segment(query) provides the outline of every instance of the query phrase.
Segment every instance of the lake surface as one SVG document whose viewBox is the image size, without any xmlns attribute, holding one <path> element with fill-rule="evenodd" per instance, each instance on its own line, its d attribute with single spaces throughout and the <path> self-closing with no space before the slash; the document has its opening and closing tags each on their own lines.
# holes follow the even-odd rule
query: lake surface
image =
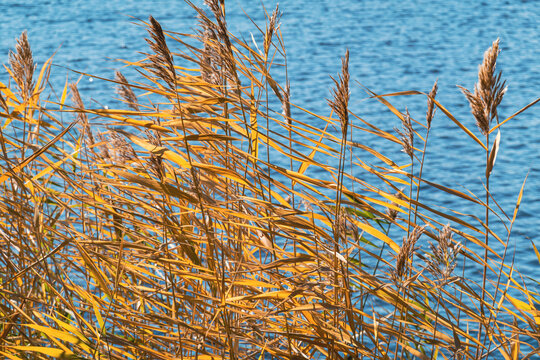
<svg viewBox="0 0 540 360">
<path fill-rule="evenodd" d="M 281 27 L 288 53 L 289 76 L 291 83 L 291 101 L 318 113 L 329 115 L 326 103 L 332 83 L 329 76 L 339 73 L 341 55 L 349 48 L 351 77 L 377 93 L 386 93 L 405 90 L 429 91 L 435 80 L 439 81 L 438 100 L 461 121 L 479 136 L 467 103 L 456 85 L 461 85 L 471 89 L 477 78 L 477 71 L 485 50 L 500 36 L 502 50 L 497 64 L 508 84 L 508 91 L 499 109 L 500 117 L 505 118 L 540 96 L 540 39 L 537 25 L 540 20 L 540 8 L 537 1 L 463 1 L 459 0 L 431 1 L 393 0 L 331 1 L 283 0 L 278 3 L 283 12 Z M 139 52 L 147 52 L 145 28 L 132 24 L 132 17 L 146 19 L 151 14 L 168 30 L 187 32 L 197 27 L 193 10 L 181 1 L 128 0 L 103 2 L 95 0 L 73 1 L 25 1 L 3 0 L 0 4 L 1 23 L 0 51 L 3 63 L 7 63 L 9 49 L 14 47 L 16 37 L 26 28 L 38 67 L 56 50 L 55 64 L 109 78 L 122 66 L 113 59 L 141 59 Z M 531 277 L 538 276 L 538 262 L 532 250 L 530 239 L 540 246 L 537 234 L 540 227 L 540 130 L 540 105 L 532 108 L 503 126 L 501 146 L 491 180 L 493 194 L 503 209 L 511 214 L 522 182 L 529 171 L 523 202 L 512 236 L 512 252 L 515 247 L 520 270 Z M 484 152 L 441 113 L 437 113 L 433 126 L 424 176 L 429 179 L 446 185 L 461 186 L 481 195 Z M 226 0 L 229 28 L 244 35 L 246 39 L 256 30 L 246 18 L 242 9 L 261 25 L 265 19 L 260 1 Z M 366 94 L 358 84 L 352 83 L 351 111 L 389 131 L 398 124 L 394 116 L 372 101 L 364 101 Z M 84 77 L 78 87 L 88 106 L 116 106 L 110 100 L 113 89 L 107 84 Z M 392 100 L 401 111 L 408 107 L 414 118 L 423 119 L 425 111 L 425 97 Z M 64 68 L 53 68 L 51 80 L 56 89 L 62 89 L 68 71 Z M 452 208 L 452 200 L 443 197 L 432 199 Z M 263 0 L 269 12 L 275 7 L 276 1 Z M 77 80 L 77 75 L 69 72 L 70 80 Z M 466 212 L 467 208 L 455 210 Z"/>
</svg>

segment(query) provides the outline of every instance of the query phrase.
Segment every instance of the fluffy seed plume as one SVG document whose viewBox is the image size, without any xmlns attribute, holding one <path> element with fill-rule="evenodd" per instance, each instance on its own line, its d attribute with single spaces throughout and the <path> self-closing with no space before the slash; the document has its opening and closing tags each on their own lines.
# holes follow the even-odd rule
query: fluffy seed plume
<svg viewBox="0 0 540 360">
<path fill-rule="evenodd" d="M 34 88 L 33 76 L 36 66 L 33 61 L 33 55 L 28 40 L 26 30 L 21 35 L 16 44 L 16 51 L 14 52 L 10 51 L 9 56 L 9 62 L 14 80 L 20 90 L 20 92 L 24 99 L 28 99 L 32 95 Z"/>
<path fill-rule="evenodd" d="M 495 74 L 497 57 L 500 51 L 499 46 L 499 39 L 497 39 L 485 53 L 483 63 L 479 66 L 478 81 L 475 85 L 473 93 L 466 88 L 459 86 L 459 87 L 469 102 L 471 107 L 471 111 L 476 120 L 476 123 L 482 134 L 487 135 L 490 129 L 490 123 L 497 115 L 497 108 L 501 101 L 506 91 L 506 81 L 501 80 L 502 73 Z"/>
<path fill-rule="evenodd" d="M 290 84 L 287 84 L 286 88 L 283 92 L 282 101 L 281 100 L 282 106 L 282 114 L 286 117 L 287 121 L 287 122 L 290 126 L 292 123 L 291 117 L 290 102 Z"/>
<path fill-rule="evenodd" d="M 204 48 L 201 53 L 203 67 L 202 65 L 201 70 L 203 79 L 212 84 L 222 84 L 224 80 L 228 80 L 229 84 L 241 84 L 236 72 L 236 68 L 232 43 L 228 33 L 226 20 L 222 9 L 224 5 L 221 1 L 214 0 L 204 1 L 214 15 L 215 21 L 212 21 L 203 11 L 199 9 L 199 17 L 202 28 L 202 39 L 204 44 Z"/>
<path fill-rule="evenodd" d="M 414 154 L 414 132 L 411 121 L 410 115 L 408 109 L 405 115 L 402 120 L 402 131 L 395 127 L 395 131 L 400 135 L 403 149 L 401 150 L 404 152 L 412 159 Z"/>
<path fill-rule="evenodd" d="M 117 93 L 125 100 L 129 107 L 136 111 L 139 111 L 139 107 L 138 103 L 137 98 L 133 91 L 129 85 L 127 80 L 121 72 L 117 71 L 115 73 L 116 80 L 121 83 L 117 87 Z"/>
<path fill-rule="evenodd" d="M 150 64 L 150 71 L 155 75 L 162 79 L 171 89 L 175 89 L 176 84 L 175 80 L 176 76 L 172 56 L 167 45 L 164 33 L 160 24 L 151 16 L 149 18 L 150 25 L 148 31 L 150 35 L 151 39 L 146 39 L 146 40 L 154 54 L 147 54 Z"/>
<path fill-rule="evenodd" d="M 386 213 L 388 217 L 392 220 L 394 220 L 396 219 L 398 214 L 398 210 L 394 209 L 389 207 L 389 208 L 386 209 Z M 395 195 L 396 198 L 403 201 L 404 197 L 401 191 L 398 191 Z M 393 202 L 391 204 L 396 207 L 399 206 L 397 203 Z"/>
<path fill-rule="evenodd" d="M 394 271 L 392 273 L 392 277 L 396 283 L 401 282 L 408 269 L 409 260 L 413 255 L 417 249 L 415 246 L 417 241 L 420 237 L 425 231 L 425 226 L 416 226 L 413 230 L 408 237 L 403 239 L 403 243 L 401 247 L 399 252 L 396 257 L 396 263 Z"/>
<path fill-rule="evenodd" d="M 427 258 L 427 264 L 426 269 L 436 278 L 445 281 L 450 277 L 457 264 L 457 257 L 461 250 L 462 245 L 453 241 L 452 236 L 452 231 L 449 225 L 445 225 L 439 233 L 436 244 L 430 243 L 430 247 L 432 254 L 429 254 Z"/>
<path fill-rule="evenodd" d="M 279 5 L 277 5 L 271 16 L 267 25 L 267 27 L 264 40 L 264 52 L 267 56 L 268 55 L 271 43 L 272 43 L 272 37 L 275 31 L 279 25 L 278 22 L 281 15 L 279 11 Z"/>
<path fill-rule="evenodd" d="M 203 80 L 211 84 L 217 85 L 222 83 L 221 77 L 219 71 L 219 67 L 220 59 L 218 51 L 216 51 L 216 47 L 219 47 L 219 43 L 217 35 L 212 25 L 214 25 L 206 18 L 200 18 L 200 25 L 202 29 L 199 33 L 203 44 L 203 48 L 199 56 L 200 58 L 200 67 Z"/>
<path fill-rule="evenodd" d="M 333 98 L 332 100 L 328 100 L 328 103 L 332 109 L 338 116 L 341 122 L 342 133 L 345 137 L 349 121 L 348 110 L 348 104 L 350 96 L 349 87 L 349 82 L 350 76 L 348 67 L 349 61 L 349 50 L 347 50 L 344 57 L 342 59 L 342 71 L 337 80 L 332 78 L 335 84 L 335 89 L 332 90 Z"/>
<path fill-rule="evenodd" d="M 92 131 L 89 124 L 88 118 L 84 110 L 85 108 L 76 84 L 72 83 L 69 86 L 72 96 L 73 106 L 78 110 L 77 117 L 76 121 L 80 121 L 82 124 L 88 140 L 89 145 L 94 145 L 95 143 Z"/>
<path fill-rule="evenodd" d="M 205 0 L 204 2 L 210 9 L 215 17 L 216 23 L 214 27 L 219 37 L 227 49 L 231 50 L 231 45 L 227 30 L 227 26 L 224 14 L 224 2 L 221 0 Z"/>
<path fill-rule="evenodd" d="M 221 6 L 220 1 L 216 0 L 204 0 L 204 4 L 210 8 L 210 10 L 215 14 L 213 15 L 220 14 L 221 14 Z"/>
<path fill-rule="evenodd" d="M 435 111 L 434 103 L 433 100 L 436 96 L 438 88 L 438 84 L 436 80 L 429 94 L 427 105 L 427 111 L 426 115 L 427 125 L 429 129 L 431 127 L 431 123 L 433 119 Z"/>
<path fill-rule="evenodd" d="M 130 144 L 126 141 L 125 137 L 113 131 L 110 135 L 110 149 L 109 153 L 112 153 L 112 160 L 119 164 L 124 164 L 127 162 L 136 158 L 136 154 L 134 150 Z"/>
<path fill-rule="evenodd" d="M 161 155 L 156 155 L 151 152 L 149 162 L 150 168 L 153 172 L 160 180 L 160 181 L 164 179 L 165 173 L 165 168 L 163 165 L 163 159 Z M 160 133 L 156 131 L 152 131 L 146 128 L 145 133 L 150 144 L 151 144 L 157 147 L 161 147 L 162 145 Z"/>
</svg>

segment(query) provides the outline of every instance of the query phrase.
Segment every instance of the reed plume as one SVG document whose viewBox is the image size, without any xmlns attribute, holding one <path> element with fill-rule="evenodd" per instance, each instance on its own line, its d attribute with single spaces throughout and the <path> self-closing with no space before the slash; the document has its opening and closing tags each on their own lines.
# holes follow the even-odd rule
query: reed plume
<svg viewBox="0 0 540 360">
<path fill-rule="evenodd" d="M 166 41 L 164 33 L 160 24 L 151 16 L 149 16 L 149 25 L 148 32 L 151 38 L 146 40 L 154 54 L 147 54 L 150 65 L 149 69 L 151 73 L 162 79 L 169 87 L 172 91 L 176 89 L 176 73 L 174 67 L 173 58 Z"/>
<path fill-rule="evenodd" d="M 331 77 L 336 87 L 332 91 L 333 99 L 327 101 L 340 120 L 342 133 L 343 137 L 346 137 L 349 120 L 348 107 L 349 97 L 350 99 L 349 82 L 350 76 L 348 67 L 349 65 L 349 50 L 346 50 L 345 56 L 342 59 L 342 65 L 341 74 L 339 75 L 337 80 Z"/>
<path fill-rule="evenodd" d="M 292 122 L 291 118 L 290 99 L 290 84 L 287 84 L 285 90 L 283 91 L 281 105 L 282 103 L 282 114 L 286 119 L 289 126 Z"/>
<path fill-rule="evenodd" d="M 270 46 L 272 42 L 272 38 L 274 33 L 279 26 L 279 19 L 281 15 L 279 11 L 279 5 L 276 5 L 276 7 L 271 16 L 268 22 L 265 34 L 263 46 L 265 56 L 267 56 L 269 52 Z"/>
<path fill-rule="evenodd" d="M 491 47 L 484 53 L 484 58 L 482 63 L 479 67 L 478 76 L 478 81 L 474 87 L 474 93 L 460 86 L 470 105 L 472 113 L 476 120 L 476 124 L 480 131 L 485 137 L 486 160 L 485 185 L 486 190 L 485 201 L 485 224 L 486 228 L 484 241 L 487 247 L 489 241 L 489 232 L 487 228 L 489 224 L 490 175 L 495 160 L 495 156 L 497 151 L 498 142 L 496 139 L 492 153 L 489 152 L 489 141 L 490 125 L 493 118 L 498 119 L 497 107 L 500 103 L 506 91 L 506 81 L 501 80 L 502 72 L 496 73 L 496 63 L 499 52 L 499 38 L 493 42 Z M 480 311 L 484 314 L 484 300 L 486 293 L 485 287 L 487 275 L 487 269 L 488 251 L 486 247 L 484 254 L 482 300 L 480 304 Z M 478 332 L 478 340 L 480 340 L 483 323 Z M 477 349 L 477 356 L 484 350 Z"/>
<path fill-rule="evenodd" d="M 438 83 L 436 80 L 428 96 L 427 103 L 426 120 L 427 128 L 426 135 L 424 141 L 424 145 L 420 162 L 420 168 L 418 176 L 419 182 L 417 188 L 416 197 L 416 201 L 414 213 L 414 223 L 416 223 L 418 216 L 418 204 L 422 179 L 426 153 L 427 151 L 427 146 L 431 128 L 431 124 L 435 114 L 435 109 L 436 111 L 434 100 L 437 94 L 438 88 Z"/>
<path fill-rule="evenodd" d="M 392 272 L 392 278 L 396 284 L 401 284 L 403 280 L 405 275 L 409 272 L 410 269 L 408 265 L 411 258 L 417 250 L 416 243 L 421 236 L 425 231 L 425 225 L 423 226 L 417 226 L 412 230 L 408 236 L 403 238 L 403 242 L 398 253 L 397 252 L 395 266 Z"/>
<path fill-rule="evenodd" d="M 436 238 L 436 243 L 430 242 L 430 247 L 431 253 L 427 257 L 428 260 L 426 269 L 436 278 L 442 280 L 444 284 L 451 276 L 457 264 L 457 257 L 462 248 L 461 244 L 454 241 L 452 237 L 453 233 L 449 225 L 445 225 L 442 230 L 440 230 Z"/>
<path fill-rule="evenodd" d="M 476 124 L 483 135 L 488 135 L 490 128 L 490 123 L 497 115 L 497 107 L 500 103 L 507 89 L 506 85 L 506 81 L 501 81 L 502 71 L 495 75 L 497 57 L 500 51 L 499 46 L 499 38 L 493 42 L 491 47 L 485 52 L 483 62 L 479 67 L 478 76 L 478 82 L 475 84 L 473 92 L 459 85 L 459 87 L 467 99 L 470 105 L 472 113 L 476 120 Z"/>
<path fill-rule="evenodd" d="M 229 35 L 226 22 L 224 1 L 220 0 L 205 0 L 204 2 L 210 9 L 214 16 L 215 22 L 211 21 L 202 10 L 198 9 L 200 18 L 203 25 L 204 30 L 203 34 L 207 34 L 214 41 L 210 42 L 211 46 L 216 46 L 212 55 L 214 63 L 221 69 L 220 78 L 229 80 L 230 85 L 239 85 L 240 81 L 236 72 L 236 65 L 234 59 L 234 53 L 232 44 Z"/>
<path fill-rule="evenodd" d="M 119 134 L 115 130 L 110 134 L 109 143 L 109 153 L 112 154 L 112 160 L 119 164 L 123 165 L 130 161 L 136 159 L 136 154 L 132 146 L 127 142 L 125 137 Z"/>
<path fill-rule="evenodd" d="M 428 130 L 428 132 L 431 127 L 431 125 L 435 112 L 435 105 L 433 100 L 436 96 L 438 89 L 438 83 L 436 80 L 429 94 L 427 102 L 426 122 L 427 124 Z M 427 143 L 427 138 L 426 141 Z"/>
<path fill-rule="evenodd" d="M 204 81 L 214 85 L 220 85 L 222 82 L 221 76 L 219 71 L 220 57 L 218 51 L 215 49 L 219 47 L 219 42 L 218 37 L 212 23 L 206 18 L 199 15 L 200 20 L 199 21 L 202 31 L 198 31 L 202 40 L 203 48 L 199 56 L 200 62 L 201 75 Z"/>
<path fill-rule="evenodd" d="M 410 115 L 408 109 L 402 119 L 402 131 L 395 127 L 395 131 L 399 134 L 401 141 L 402 147 L 402 151 L 406 153 L 412 160 L 414 156 L 414 132 L 411 121 Z"/>
<path fill-rule="evenodd" d="M 87 137 L 88 144 L 91 146 L 95 144 L 95 142 L 92 130 L 90 126 L 87 114 L 85 111 L 85 107 L 80 95 L 77 85 L 78 84 L 72 83 L 69 86 L 71 92 L 73 105 L 76 109 L 77 113 L 76 122 L 81 122 L 84 130 Z"/>
<path fill-rule="evenodd" d="M 23 99 L 28 99 L 33 93 L 34 89 L 34 85 L 33 75 L 37 66 L 34 64 L 32 52 L 28 41 L 27 32 L 23 31 L 21 35 L 17 40 L 16 45 L 16 52 L 10 51 L 9 56 L 9 65 L 10 65 L 13 78 L 19 89 Z"/>
<path fill-rule="evenodd" d="M 391 202 L 392 207 L 387 207 L 385 212 L 389 219 L 390 219 L 393 221 L 395 221 L 397 217 L 398 213 L 398 210 L 393 207 L 395 207 L 400 206 L 395 202 Z M 400 200 L 402 200 L 405 198 L 402 193 L 402 191 L 398 191 L 395 195 L 396 198 Z"/>
<path fill-rule="evenodd" d="M 116 90 L 119 95 L 124 99 L 130 108 L 138 112 L 140 109 L 136 96 L 125 77 L 120 71 L 116 71 L 115 74 L 116 81 L 121 82 L 117 86 Z"/>
</svg>

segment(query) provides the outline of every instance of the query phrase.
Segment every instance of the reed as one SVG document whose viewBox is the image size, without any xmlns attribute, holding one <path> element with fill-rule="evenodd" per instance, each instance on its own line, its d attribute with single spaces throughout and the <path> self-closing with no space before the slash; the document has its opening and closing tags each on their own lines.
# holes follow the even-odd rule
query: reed
<svg viewBox="0 0 540 360">
<path fill-rule="evenodd" d="M 519 263 L 508 263 L 506 254 L 525 188 L 517 189 L 518 199 L 512 215 L 495 206 L 488 183 L 500 142 L 488 137 L 539 100 L 499 122 L 497 108 L 507 87 L 495 71 L 498 41 L 486 53 L 474 91 L 463 90 L 485 142 L 481 140 L 436 99 L 437 85 L 428 93 L 413 90 L 380 95 L 368 90 L 370 101 L 383 103 L 402 128 L 396 135 L 355 114 L 350 98 L 349 52 L 343 57 L 340 75 L 328 84 L 334 86 L 328 114 L 317 114 L 295 103 L 289 83 L 281 84 L 271 74 L 285 70 L 286 54 L 281 36 L 278 9 L 267 17 L 267 25 L 255 28 L 263 42 L 245 41 L 228 30 L 224 1 L 206 1 L 207 10 L 192 4 L 200 29 L 192 34 L 169 33 L 152 17 L 147 21 L 149 50 L 140 61 L 125 62 L 139 77 L 127 78 L 119 72 L 102 81 L 115 88 L 121 101 L 117 109 L 90 108 L 74 82 L 56 90 L 49 86 L 52 57 L 37 72 L 25 32 L 17 42 L 6 73 L 10 80 L 0 84 L 0 197 L 0 355 L 10 359 L 66 358 L 91 359 L 429 359 L 534 358 L 540 351 L 539 294 L 534 290 L 535 282 L 519 272 Z M 439 184 L 440 179 L 423 176 L 428 137 L 435 110 L 439 121 L 452 121 L 460 129 L 455 136 L 466 136 L 486 151 L 486 200 Z M 395 95 L 428 102 L 424 123 L 395 108 L 390 101 Z M 470 215 L 442 207 L 421 194 L 425 188 L 474 208 Z M 354 131 L 356 138 L 376 137 L 384 145 L 381 152 L 348 136 Z M 482 283 L 474 283 L 467 275 L 482 271 Z M 504 244 L 504 254 L 495 252 L 492 239 Z M 322 156 L 332 158 L 337 167 L 320 160 Z M 90 76 L 76 71 L 71 77 Z M 402 145 L 406 157 L 393 145 Z M 455 269 L 463 262 L 463 274 Z"/>
</svg>

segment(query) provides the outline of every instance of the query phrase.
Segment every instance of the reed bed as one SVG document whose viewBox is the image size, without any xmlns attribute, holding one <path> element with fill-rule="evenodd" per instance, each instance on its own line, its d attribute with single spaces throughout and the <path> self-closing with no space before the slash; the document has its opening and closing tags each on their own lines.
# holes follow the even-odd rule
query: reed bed
<svg viewBox="0 0 540 360">
<path fill-rule="evenodd" d="M 257 27 L 262 43 L 246 42 L 228 31 L 223 1 L 207 0 L 205 9 L 192 5 L 198 15 L 200 32 L 190 35 L 164 31 L 156 19 L 149 17 L 146 55 L 140 61 L 124 61 L 139 74 L 133 80 L 119 73 L 107 81 L 123 104 L 117 109 L 88 108 L 75 80 L 89 74 L 74 73 L 63 89 L 51 90 L 48 81 L 53 58 L 36 70 L 26 33 L 21 35 L 6 67 L 9 81 L 0 84 L 1 127 L 0 308 L 0 355 L 9 359 L 60 358 L 98 359 L 533 359 L 540 353 L 540 295 L 534 291 L 535 282 L 518 271 L 511 254 L 512 230 L 524 192 L 516 188 L 517 203 L 511 215 L 499 208 L 489 192 L 489 181 L 505 124 L 539 100 L 501 120 L 496 111 L 507 87 L 496 69 L 498 41 L 486 52 L 474 90 L 463 90 L 479 129 L 469 129 L 436 99 L 437 83 L 429 92 L 411 91 L 380 95 L 366 89 L 373 102 L 382 102 L 396 119 L 396 131 L 385 131 L 349 109 L 350 79 L 347 51 L 333 85 L 327 114 L 316 114 L 290 101 L 291 86 L 279 83 L 272 74 L 286 74 L 286 54 L 280 30 L 278 7 L 268 15 L 265 27 Z M 485 151 L 485 194 L 473 195 L 437 184 L 442 179 L 422 178 L 425 157 L 430 156 L 428 142 L 432 121 L 451 121 L 456 124 L 456 136 L 465 136 Z M 395 96 L 425 97 L 427 112 L 425 119 L 417 119 L 390 104 Z M 478 210 L 472 215 L 422 200 L 425 189 L 453 198 Z M 359 138 L 376 137 L 379 142 L 402 146 L 405 157 L 391 145 L 376 149 L 351 139 L 352 130 Z M 476 283 L 467 276 L 470 269 L 483 272 L 482 283 Z"/>
</svg>

